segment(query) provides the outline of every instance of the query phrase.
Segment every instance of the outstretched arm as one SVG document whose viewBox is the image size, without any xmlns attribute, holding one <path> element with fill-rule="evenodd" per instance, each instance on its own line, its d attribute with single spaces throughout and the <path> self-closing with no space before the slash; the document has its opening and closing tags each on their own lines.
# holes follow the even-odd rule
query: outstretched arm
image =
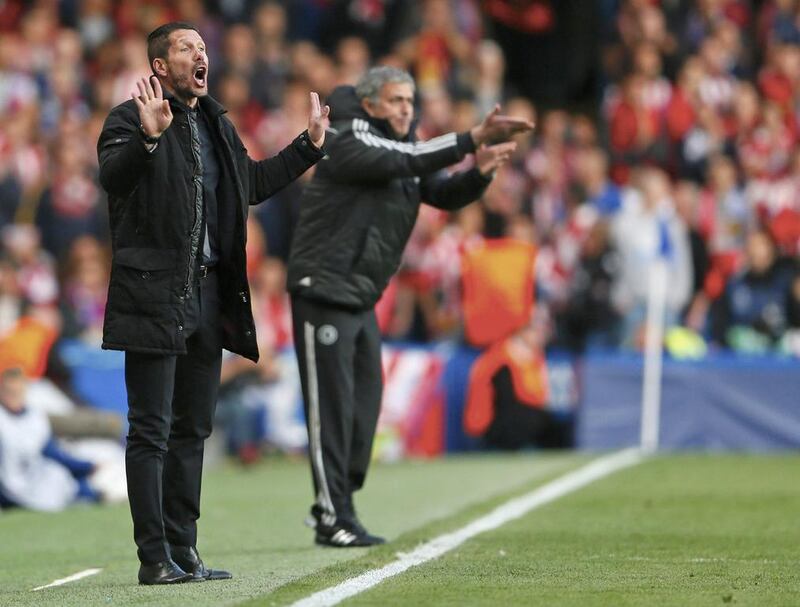
<svg viewBox="0 0 800 607">
<path fill-rule="evenodd" d="M 369 130 L 369 125 L 365 120 L 354 119 L 347 129 L 339 135 L 330 156 L 335 165 L 334 175 L 347 181 L 382 181 L 386 179 L 429 175 L 459 161 L 467 154 L 475 151 L 476 147 L 508 141 L 512 136 L 533 130 L 533 123 L 523 119 L 500 115 L 500 106 L 496 107 L 479 125 L 464 133 L 450 133 L 425 142 L 405 143 L 382 137 Z"/>
<path fill-rule="evenodd" d="M 349 182 L 380 182 L 392 179 L 428 175 L 457 162 L 475 149 L 468 131 L 460 134 L 451 133 L 423 142 L 402 142 L 387 138 L 370 131 L 370 125 L 364 120 L 356 118 L 339 133 L 329 150 L 329 160 L 332 164 L 331 173 L 334 178 Z"/>
<path fill-rule="evenodd" d="M 482 145 L 476 152 L 476 168 L 448 177 L 434 177 L 426 179 L 422 182 L 422 199 L 427 203 L 438 208 L 449 210 L 456 210 L 461 208 L 481 197 L 491 181 L 494 172 L 509 160 L 510 156 L 516 148 L 516 142 L 508 142 L 490 146 Z"/>
<path fill-rule="evenodd" d="M 270 197 L 296 179 L 323 157 L 324 153 L 321 149 L 325 139 L 325 131 L 330 123 L 328 117 L 330 109 L 327 105 L 321 108 L 318 93 L 310 92 L 310 106 L 308 130 L 302 133 L 290 144 L 275 156 L 261 161 L 254 161 L 247 156 L 250 185 L 250 204 L 257 204 Z"/>
</svg>

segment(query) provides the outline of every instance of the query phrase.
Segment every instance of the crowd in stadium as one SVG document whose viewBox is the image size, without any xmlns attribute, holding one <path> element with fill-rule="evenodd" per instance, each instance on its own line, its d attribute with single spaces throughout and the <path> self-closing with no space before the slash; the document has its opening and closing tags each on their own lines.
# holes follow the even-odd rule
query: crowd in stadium
<svg viewBox="0 0 800 607">
<path fill-rule="evenodd" d="M 21 317 L 32 313 L 64 335 L 99 345 L 109 269 L 109 238 L 106 199 L 97 182 L 96 142 L 105 117 L 113 106 L 129 98 L 137 79 L 149 72 L 144 36 L 158 25 L 175 18 L 196 23 L 209 47 L 212 93 L 227 109 L 253 158 L 273 155 L 306 126 L 309 89 L 326 96 L 338 83 L 354 83 L 370 64 L 381 63 L 407 68 L 417 80 L 421 140 L 470 127 L 499 102 L 507 114 L 537 119 L 536 134 L 520 142 L 513 162 L 499 171 L 483 200 L 452 215 L 424 207 L 403 262 L 381 306 L 384 335 L 400 340 L 430 341 L 460 334 L 460 254 L 484 239 L 506 236 L 535 243 L 537 299 L 550 324 L 550 344 L 581 351 L 587 347 L 641 348 L 649 263 L 663 249 L 669 262 L 668 327 L 684 327 L 708 343 L 747 352 L 800 351 L 792 330 L 800 329 L 800 152 L 797 145 L 800 104 L 800 3 L 793 0 L 584 1 L 585 20 L 566 13 L 579 10 L 550 0 L 515 2 L 488 0 L 243 2 L 85 0 L 80 2 L 4 2 L 0 8 L 0 220 L 3 254 L 0 260 L 0 333 L 9 333 Z M 290 344 L 289 308 L 283 287 L 296 200 L 303 183 L 296 183 L 253 211 L 248 229 L 249 264 L 262 354 Z M 240 361 L 229 360 L 222 378 L 236 376 Z M 266 354 L 261 364 L 264 377 L 276 372 Z"/>
</svg>

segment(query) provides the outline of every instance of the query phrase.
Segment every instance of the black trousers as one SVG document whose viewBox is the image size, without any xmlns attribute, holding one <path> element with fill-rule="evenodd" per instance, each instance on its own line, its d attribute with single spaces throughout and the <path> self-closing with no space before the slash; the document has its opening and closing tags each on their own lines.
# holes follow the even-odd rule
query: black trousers
<svg viewBox="0 0 800 607">
<path fill-rule="evenodd" d="M 127 352 L 125 363 L 129 429 L 126 452 L 126 471 L 129 499 L 139 560 L 149 564 L 170 558 L 169 545 L 195 546 L 197 538 L 196 522 L 200 514 L 199 510 L 204 442 L 211 432 L 221 370 L 222 336 L 219 315 L 220 308 L 217 275 L 214 271 L 200 281 L 191 298 L 187 299 L 184 329 L 187 335 L 187 353 L 183 355 L 156 355 Z"/>
<path fill-rule="evenodd" d="M 293 329 L 304 400 L 309 439 L 309 451 L 316 506 L 322 514 L 323 522 L 330 525 L 338 517 L 353 516 L 352 494 L 363 486 L 369 465 L 374 435 L 380 409 L 382 390 L 381 341 L 374 310 L 353 311 L 294 296 L 292 300 Z"/>
</svg>

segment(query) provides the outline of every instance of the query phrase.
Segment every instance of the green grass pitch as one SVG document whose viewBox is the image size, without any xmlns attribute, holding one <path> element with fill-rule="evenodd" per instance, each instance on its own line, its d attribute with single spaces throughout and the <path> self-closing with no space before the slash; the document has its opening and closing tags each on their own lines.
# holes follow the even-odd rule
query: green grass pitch
<svg viewBox="0 0 800 607">
<path fill-rule="evenodd" d="M 477 536 L 439 559 L 414 568 L 345 602 L 349 605 L 677 605 L 800 605 L 800 454 L 774 455 L 662 455 L 600 480 L 484 535 Z M 501 503 L 573 470 L 591 458 L 587 454 L 525 454 L 508 456 L 483 455 L 374 466 L 366 490 L 356 499 L 365 524 L 392 540 L 388 545 L 371 549 L 338 550 L 314 547 L 310 530 L 301 525 L 311 497 L 306 462 L 274 459 L 248 470 L 223 465 L 206 474 L 199 547 L 208 565 L 232 569 L 233 581 L 145 589 L 136 585 L 136 562 L 127 507 L 79 507 L 60 514 L 0 513 L 0 606 L 187 605 L 283 605 L 390 561 L 428 539 L 459 528 Z M 99 575 L 33 593 L 30 589 L 96 566 L 103 569 Z"/>
</svg>

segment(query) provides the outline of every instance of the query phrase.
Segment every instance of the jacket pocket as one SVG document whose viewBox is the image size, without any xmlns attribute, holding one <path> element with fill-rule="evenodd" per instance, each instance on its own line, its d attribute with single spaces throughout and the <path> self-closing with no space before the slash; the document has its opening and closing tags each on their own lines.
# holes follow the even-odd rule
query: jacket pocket
<svg viewBox="0 0 800 607">
<path fill-rule="evenodd" d="M 116 305 L 136 309 L 138 304 L 157 303 L 171 303 L 178 294 L 172 286 L 176 281 L 178 251 L 171 249 L 127 248 L 117 250 L 112 260 L 111 297 Z"/>
</svg>

